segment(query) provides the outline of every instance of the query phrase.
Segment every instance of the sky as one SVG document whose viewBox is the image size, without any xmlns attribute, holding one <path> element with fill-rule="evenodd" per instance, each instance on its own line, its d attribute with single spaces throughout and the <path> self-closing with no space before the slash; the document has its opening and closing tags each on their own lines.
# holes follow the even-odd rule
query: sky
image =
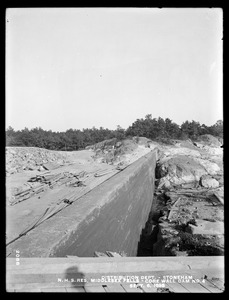
<svg viewBox="0 0 229 300">
<path fill-rule="evenodd" d="M 223 48 L 223 10 L 218 8 L 66 8 L 11 8 L 6 10 L 6 123 L 6 129 L 10 126 L 17 130 L 40 127 L 45 130 L 62 131 L 69 129 L 100 128 L 116 129 L 118 125 L 125 129 L 137 120 L 151 114 L 153 118 L 168 118 L 180 125 L 187 120 L 194 120 L 208 126 L 215 124 L 217 120 L 223 120 Z"/>
</svg>

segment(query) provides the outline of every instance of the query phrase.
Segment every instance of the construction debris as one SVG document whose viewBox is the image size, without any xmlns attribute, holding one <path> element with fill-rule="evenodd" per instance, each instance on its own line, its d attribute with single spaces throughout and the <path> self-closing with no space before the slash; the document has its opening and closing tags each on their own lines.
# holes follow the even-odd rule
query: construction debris
<svg viewBox="0 0 229 300">
<path fill-rule="evenodd" d="M 125 257 L 127 256 L 125 252 L 121 251 L 117 253 L 118 252 L 106 251 L 105 253 L 103 252 L 95 251 L 94 253 L 94 257 Z"/>
<path fill-rule="evenodd" d="M 179 188 L 163 193 L 155 193 L 154 201 L 159 201 L 160 205 L 159 208 L 160 213 L 157 220 L 157 225 L 155 229 L 156 237 L 154 244 L 152 246 L 152 255 L 160 255 L 165 256 L 170 255 L 174 256 L 201 255 L 223 255 L 224 251 L 224 218 L 223 195 L 223 187 L 214 189 L 204 188 L 200 187 L 196 189 L 179 189 Z"/>
<path fill-rule="evenodd" d="M 10 205 L 14 205 L 30 198 L 35 195 L 45 191 L 46 190 L 50 188 L 52 189 L 55 185 L 60 185 L 65 184 L 66 186 L 75 187 L 79 187 L 86 186 L 86 185 L 83 181 L 79 179 L 87 176 L 87 173 L 84 171 L 82 173 L 82 171 L 77 174 L 73 172 L 66 172 L 53 174 L 49 174 L 37 175 L 33 177 L 31 177 L 28 181 L 30 184 L 29 188 L 22 190 L 24 191 L 17 192 L 13 194 L 12 195 L 9 201 Z"/>
</svg>

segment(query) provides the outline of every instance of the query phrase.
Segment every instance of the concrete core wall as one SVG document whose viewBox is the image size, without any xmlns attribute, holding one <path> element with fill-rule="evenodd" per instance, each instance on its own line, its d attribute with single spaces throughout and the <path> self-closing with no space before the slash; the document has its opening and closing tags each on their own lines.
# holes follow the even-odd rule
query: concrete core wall
<svg viewBox="0 0 229 300">
<path fill-rule="evenodd" d="M 113 251 L 118 252 L 123 251 L 129 256 L 136 256 L 142 230 L 145 226 L 152 205 L 154 190 L 156 158 L 157 153 L 152 151 L 135 162 L 122 171 L 100 185 L 71 205 L 63 210 L 55 216 L 46 221 L 16 242 L 11 245 L 11 251 L 19 248 L 21 257 L 63 257 L 67 255 L 75 255 L 81 257 L 87 257 L 94 256 L 95 251 L 103 252 L 108 251 Z"/>
<path fill-rule="evenodd" d="M 155 154 L 151 154 L 142 158 L 131 168 L 127 169 L 103 184 L 102 189 L 99 193 L 95 191 L 85 196 L 93 201 L 95 197 L 102 197 L 106 199 L 104 206 L 99 209 L 94 210 L 92 214 L 82 222 L 77 231 L 64 245 L 58 247 L 54 252 L 54 256 L 75 255 L 82 257 L 89 256 L 93 256 L 95 250 L 103 252 L 108 251 L 124 251 L 129 256 L 136 256 L 142 228 L 144 227 L 148 217 L 152 203 L 154 192 Z"/>
</svg>

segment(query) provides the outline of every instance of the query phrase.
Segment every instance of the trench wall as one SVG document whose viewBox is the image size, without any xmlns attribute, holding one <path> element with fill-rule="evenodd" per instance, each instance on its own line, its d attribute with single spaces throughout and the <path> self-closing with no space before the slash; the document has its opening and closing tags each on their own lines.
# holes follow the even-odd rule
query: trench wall
<svg viewBox="0 0 229 300">
<path fill-rule="evenodd" d="M 157 155 L 157 151 L 152 151 L 139 159 L 122 171 L 101 184 L 77 201 L 50 219 L 46 221 L 12 245 L 12 249 L 20 249 L 20 255 L 23 257 L 54 257 L 64 257 L 67 255 L 75 255 L 81 257 L 88 257 L 93 256 L 95 251 L 103 252 L 108 251 L 123 251 L 129 256 L 136 256 L 142 230 L 145 226 L 152 205 L 154 190 L 155 174 L 155 170 Z"/>
</svg>

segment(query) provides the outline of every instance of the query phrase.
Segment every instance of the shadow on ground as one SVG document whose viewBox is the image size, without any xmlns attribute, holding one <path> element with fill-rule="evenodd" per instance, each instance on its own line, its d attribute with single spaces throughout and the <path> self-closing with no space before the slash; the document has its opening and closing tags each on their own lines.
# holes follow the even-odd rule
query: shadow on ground
<svg viewBox="0 0 229 300">
<path fill-rule="evenodd" d="M 80 291 L 81 288 L 83 293 L 83 287 L 84 287 L 86 282 L 86 278 L 84 274 L 81 272 L 79 272 L 78 267 L 74 266 L 73 266 L 69 268 L 68 268 L 65 273 L 65 281 L 69 283 L 70 281 L 71 285 L 71 289 L 76 289 Z"/>
</svg>

